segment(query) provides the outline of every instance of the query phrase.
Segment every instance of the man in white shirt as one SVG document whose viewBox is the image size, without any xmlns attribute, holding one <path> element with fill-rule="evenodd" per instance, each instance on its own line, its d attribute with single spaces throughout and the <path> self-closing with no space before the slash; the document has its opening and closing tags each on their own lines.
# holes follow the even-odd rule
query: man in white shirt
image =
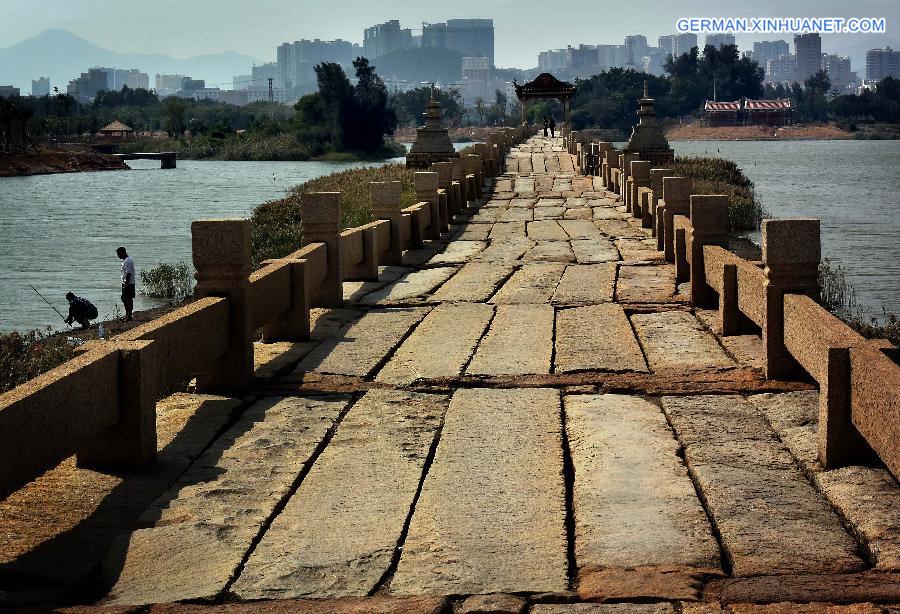
<svg viewBox="0 0 900 614">
<path fill-rule="evenodd" d="M 125 247 L 118 247 L 116 251 L 118 257 L 122 260 L 121 271 L 122 292 L 121 296 L 125 311 L 125 317 L 124 321 L 128 322 L 133 320 L 133 303 L 136 292 L 136 272 L 134 262 L 131 256 L 128 255 Z"/>
</svg>

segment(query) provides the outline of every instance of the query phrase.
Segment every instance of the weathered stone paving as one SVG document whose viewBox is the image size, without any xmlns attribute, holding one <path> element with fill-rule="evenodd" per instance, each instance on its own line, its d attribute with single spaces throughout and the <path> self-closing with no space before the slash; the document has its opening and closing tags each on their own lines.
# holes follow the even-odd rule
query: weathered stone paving
<svg viewBox="0 0 900 614">
<path fill-rule="evenodd" d="M 451 220 L 448 233 L 404 254 L 402 266 L 381 267 L 378 280 L 343 283 L 344 307 L 313 310 L 311 340 L 256 345 L 257 387 L 241 399 L 179 395 L 159 404 L 160 466 L 149 474 L 110 476 L 79 468 L 70 460 L 0 503 L 0 609 L 43 601 L 124 605 L 188 601 L 161 611 L 194 612 L 211 603 L 225 611 L 360 612 L 493 612 L 647 614 L 729 612 L 882 612 L 881 605 L 900 602 L 900 488 L 887 469 L 874 465 L 823 471 L 816 452 L 818 393 L 807 383 L 762 380 L 762 341 L 752 334 L 720 338 L 716 310 L 693 310 L 676 285 L 674 267 L 655 249 L 656 239 L 597 178 L 578 175 L 560 140 L 535 137 L 507 151 L 504 174 L 485 186 L 485 195 Z M 816 601 L 854 603 L 820 609 Z"/>
</svg>

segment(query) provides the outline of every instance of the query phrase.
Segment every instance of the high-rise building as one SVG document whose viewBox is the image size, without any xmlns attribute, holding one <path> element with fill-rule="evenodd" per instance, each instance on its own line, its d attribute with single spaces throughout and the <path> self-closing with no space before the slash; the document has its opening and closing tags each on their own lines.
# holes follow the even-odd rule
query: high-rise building
<svg viewBox="0 0 900 614">
<path fill-rule="evenodd" d="M 849 57 L 829 54 L 823 54 L 822 59 L 822 69 L 826 71 L 830 80 L 832 90 L 842 94 L 849 93 L 850 86 L 855 85 L 855 80 L 851 71 L 851 62 Z"/>
<path fill-rule="evenodd" d="M 157 74 L 155 76 L 155 91 L 158 96 L 163 97 L 173 95 L 180 90 L 184 79 L 184 75 L 176 74 Z"/>
<path fill-rule="evenodd" d="M 670 54 L 676 58 L 686 53 L 689 53 L 692 48 L 697 46 L 697 38 L 696 34 L 690 33 L 682 33 L 682 34 L 663 36 L 658 38 L 658 45 L 660 54 L 662 54 L 662 61 L 664 62 Z"/>
<path fill-rule="evenodd" d="M 624 44 L 626 57 L 625 66 L 632 67 L 641 67 L 643 63 L 643 58 L 650 54 L 646 37 L 642 35 L 625 36 Z"/>
<path fill-rule="evenodd" d="M 734 35 L 721 33 L 722 34 L 706 34 L 704 46 L 712 46 L 715 48 L 720 48 L 726 45 L 735 45 L 736 43 Z"/>
<path fill-rule="evenodd" d="M 87 73 L 83 73 L 78 77 L 70 81 L 67 86 L 67 93 L 78 99 L 81 102 L 89 102 L 93 100 L 99 91 L 106 91 L 110 89 L 108 72 L 112 69 L 96 67 L 98 68 L 90 68 Z"/>
<path fill-rule="evenodd" d="M 866 79 L 872 81 L 879 81 L 888 76 L 895 78 L 900 78 L 900 51 L 894 51 L 889 47 L 882 49 L 872 49 L 866 52 Z"/>
<path fill-rule="evenodd" d="M 598 45 L 598 65 L 603 68 L 621 67 L 626 65 L 627 59 L 627 52 L 624 45 Z"/>
<path fill-rule="evenodd" d="M 556 50 L 550 50 L 539 53 L 538 62 L 538 67 L 541 72 L 552 72 L 562 70 L 568 68 L 568 49 L 558 49 Z"/>
<path fill-rule="evenodd" d="M 20 96 L 20 92 L 19 88 L 9 85 L 2 85 L 0 88 L 0 98 L 16 97 Z"/>
<path fill-rule="evenodd" d="M 767 60 L 765 71 L 766 71 L 766 81 L 773 83 L 779 83 L 792 82 L 796 81 L 797 69 L 796 55 L 791 54 L 783 54 L 776 58 Z"/>
<path fill-rule="evenodd" d="M 50 82 L 48 77 L 41 77 L 40 78 L 31 82 L 31 95 L 37 97 L 47 96 L 50 92 Z"/>
<path fill-rule="evenodd" d="M 752 58 L 761 67 L 765 68 L 769 59 L 776 59 L 780 56 L 790 54 L 789 44 L 783 40 L 776 40 L 774 41 L 758 41 L 753 43 L 753 51 Z"/>
<path fill-rule="evenodd" d="M 492 19 L 450 19 L 445 22 L 437 23 L 423 23 L 422 41 L 420 46 L 425 47 L 443 48 L 457 51 L 468 57 L 488 57 L 492 68 L 494 64 L 494 28 Z"/>
<path fill-rule="evenodd" d="M 413 47 L 411 29 L 401 29 L 399 20 L 390 20 L 390 21 L 372 26 L 364 30 L 363 54 L 371 60 L 393 52 L 408 49 Z"/>
<path fill-rule="evenodd" d="M 822 65 L 821 36 L 817 33 L 802 34 L 795 35 L 794 39 L 796 63 L 797 65 L 796 80 L 801 83 L 813 75 L 821 69 Z"/>
<path fill-rule="evenodd" d="M 352 43 L 338 39 L 333 41 L 311 40 L 304 39 L 291 43 L 284 43 L 278 46 L 276 52 L 277 75 L 274 84 L 287 90 L 305 83 L 315 82 L 314 66 L 323 62 L 331 62 L 339 64 L 345 68 L 350 66 L 354 58 L 355 47 Z"/>
</svg>

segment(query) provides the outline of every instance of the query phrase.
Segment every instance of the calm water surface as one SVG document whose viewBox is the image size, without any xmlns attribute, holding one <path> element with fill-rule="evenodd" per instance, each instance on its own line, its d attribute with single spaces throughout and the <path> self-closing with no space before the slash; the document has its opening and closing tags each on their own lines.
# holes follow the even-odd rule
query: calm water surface
<svg viewBox="0 0 900 614">
<path fill-rule="evenodd" d="M 753 141 L 678 141 L 671 143 L 677 155 L 706 155 L 723 157 L 735 161 L 755 184 L 757 194 L 773 217 L 813 217 L 821 219 L 823 257 L 844 267 L 856 291 L 856 300 L 868 313 L 881 314 L 882 307 L 900 315 L 900 212 L 897 205 L 897 196 L 900 192 L 900 141 L 867 141 L 833 140 L 829 141 L 789 141 L 785 142 Z M 758 242 L 758 233 L 752 237 Z"/>
<path fill-rule="evenodd" d="M 118 244 L 127 246 L 140 270 L 161 262 L 190 261 L 190 222 L 201 217 L 247 217 L 258 203 L 282 197 L 288 188 L 311 178 L 364 164 L 343 164 L 316 162 L 245 162 L 179 161 L 177 170 L 161 171 L 155 161 L 134 161 L 134 171 L 86 173 L 0 179 L 0 331 L 57 325 L 59 319 L 26 285 L 31 282 L 65 313 L 64 293 L 70 290 L 95 302 L 101 315 L 114 314 L 119 292 L 119 262 L 114 252 Z M 900 141 L 814 141 L 810 142 L 677 142 L 673 145 L 678 155 L 718 155 L 735 160 L 752 179 L 766 207 L 776 217 L 821 217 L 824 255 L 848 269 L 860 302 L 878 312 L 883 307 L 900 313 L 900 219 L 895 202 L 900 189 Z M 138 295 L 136 309 L 154 306 L 154 300 Z"/>
</svg>

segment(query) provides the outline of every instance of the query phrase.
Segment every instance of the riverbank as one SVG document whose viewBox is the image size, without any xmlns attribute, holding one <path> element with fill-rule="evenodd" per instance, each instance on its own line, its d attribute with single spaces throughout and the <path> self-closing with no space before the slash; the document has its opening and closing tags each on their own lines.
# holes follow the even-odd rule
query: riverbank
<svg viewBox="0 0 900 614">
<path fill-rule="evenodd" d="M 699 141 L 710 140 L 732 141 L 743 140 L 753 141 L 768 140 L 775 141 L 798 140 L 829 140 L 852 139 L 857 138 L 854 133 L 840 127 L 835 124 L 808 124 L 785 126 L 780 127 L 759 125 L 743 126 L 701 126 L 695 123 L 686 125 L 670 127 L 666 131 L 666 136 L 670 141 L 687 140 L 695 140 Z"/>
<path fill-rule="evenodd" d="M 341 151 L 316 151 L 297 139 L 293 134 L 284 133 L 271 136 L 236 134 L 221 138 L 207 135 L 181 139 L 159 138 L 141 138 L 121 145 L 118 150 L 122 153 L 175 151 L 180 159 L 191 160 L 242 161 L 315 161 L 338 162 L 363 162 L 385 160 L 405 154 L 406 150 L 399 142 L 386 141 L 383 147 L 373 152 Z"/>
<path fill-rule="evenodd" d="M 124 162 L 112 156 L 84 150 L 64 149 L 40 149 L 16 154 L 0 154 L 0 177 L 10 177 L 113 170 L 125 170 L 129 168 Z"/>
</svg>

